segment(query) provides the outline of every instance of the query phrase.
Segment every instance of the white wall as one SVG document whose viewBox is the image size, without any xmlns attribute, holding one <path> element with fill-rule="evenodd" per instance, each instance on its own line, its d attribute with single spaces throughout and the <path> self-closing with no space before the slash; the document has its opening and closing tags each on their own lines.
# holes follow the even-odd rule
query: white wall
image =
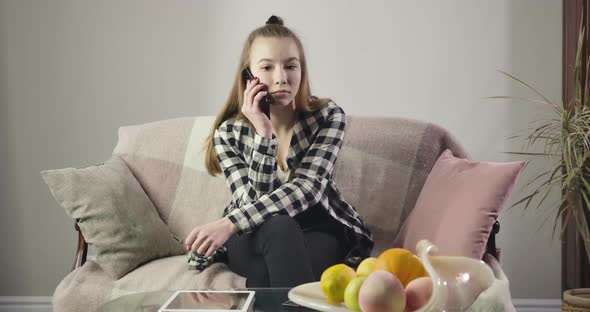
<svg viewBox="0 0 590 312">
<path fill-rule="evenodd" d="M 499 69 L 510 72 L 529 82 L 553 100 L 559 102 L 561 97 L 561 0 L 484 1 L 462 0 L 434 1 L 158 1 L 0 0 L 0 251 L 0 296 L 48 296 L 69 270 L 76 241 L 72 222 L 53 200 L 38 173 L 44 169 L 92 165 L 107 159 L 114 147 L 118 126 L 182 116 L 215 114 L 226 97 L 242 45 L 249 31 L 263 24 L 271 14 L 278 14 L 299 34 L 306 48 L 314 94 L 333 98 L 350 115 L 395 115 L 429 120 L 441 124 L 457 136 L 478 161 L 509 161 L 517 158 L 501 153 L 521 147 L 504 139 L 544 112 L 541 108 L 531 105 L 483 98 L 496 95 L 530 95 L 495 71 Z M 502 214 L 499 242 L 502 248 L 502 263 L 510 279 L 513 298 L 560 298 L 560 243 L 550 241 L 551 222 L 536 231 L 543 218 L 537 213 L 516 208 Z M 516 191 L 513 199 L 523 194 Z"/>
</svg>

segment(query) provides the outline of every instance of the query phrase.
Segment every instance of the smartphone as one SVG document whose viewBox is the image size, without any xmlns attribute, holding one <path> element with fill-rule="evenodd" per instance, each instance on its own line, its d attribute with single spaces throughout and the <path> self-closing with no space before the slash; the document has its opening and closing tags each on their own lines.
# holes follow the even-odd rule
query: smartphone
<svg viewBox="0 0 590 312">
<path fill-rule="evenodd" d="M 261 98 L 260 103 L 261 110 L 266 114 L 269 119 L 270 117 L 270 99 L 267 94 Z M 242 77 L 244 85 L 245 86 L 248 79 L 253 81 L 254 77 L 249 67 L 246 67 L 242 72 Z M 262 89 L 267 91 L 266 87 Z"/>
</svg>

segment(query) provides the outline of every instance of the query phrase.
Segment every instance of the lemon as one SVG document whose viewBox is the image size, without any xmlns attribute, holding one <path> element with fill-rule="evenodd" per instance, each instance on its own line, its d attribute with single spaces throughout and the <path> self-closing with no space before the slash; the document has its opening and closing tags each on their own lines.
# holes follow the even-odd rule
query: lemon
<svg viewBox="0 0 590 312">
<path fill-rule="evenodd" d="M 323 272 L 320 279 L 320 287 L 322 291 L 327 298 L 329 303 L 336 304 L 340 303 L 344 301 L 344 293 L 347 285 L 356 275 L 355 271 L 350 267 L 344 264 L 337 264 L 330 267 Z"/>
<path fill-rule="evenodd" d="M 356 272 L 357 276 L 364 276 L 368 275 L 375 270 L 375 263 L 377 259 L 378 258 L 372 257 L 370 257 L 365 259 L 361 262 L 357 268 Z"/>
<path fill-rule="evenodd" d="M 345 305 L 351 310 L 359 312 L 361 311 L 359 304 L 359 292 L 361 287 L 367 276 L 357 276 L 349 282 L 345 289 L 344 298 Z"/>
</svg>

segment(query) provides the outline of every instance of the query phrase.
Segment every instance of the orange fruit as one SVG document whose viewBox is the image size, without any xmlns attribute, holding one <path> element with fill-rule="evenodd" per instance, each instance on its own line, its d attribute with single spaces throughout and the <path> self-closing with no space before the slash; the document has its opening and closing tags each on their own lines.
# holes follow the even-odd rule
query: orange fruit
<svg viewBox="0 0 590 312">
<path fill-rule="evenodd" d="M 421 277 L 428 276 L 428 275 L 420 259 L 408 250 L 400 248 L 393 248 L 385 251 L 380 254 L 375 262 L 375 270 L 382 270 L 390 272 L 398 278 L 405 288 L 412 280 Z"/>
</svg>

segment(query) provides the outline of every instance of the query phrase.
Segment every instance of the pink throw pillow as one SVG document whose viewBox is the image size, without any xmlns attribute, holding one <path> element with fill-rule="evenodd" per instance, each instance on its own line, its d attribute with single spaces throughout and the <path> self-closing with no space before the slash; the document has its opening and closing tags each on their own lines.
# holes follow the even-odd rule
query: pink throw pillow
<svg viewBox="0 0 590 312">
<path fill-rule="evenodd" d="M 439 157 L 428 176 L 414 208 L 404 223 L 395 241 L 394 246 L 401 247 L 416 253 L 416 243 L 423 239 L 429 239 L 438 249 L 438 255 L 446 255 L 463 256 L 482 259 L 492 227 L 508 199 L 520 173 L 525 163 L 521 161 L 504 163 L 496 162 L 478 162 L 454 157 L 451 151 L 447 149 Z"/>
</svg>

